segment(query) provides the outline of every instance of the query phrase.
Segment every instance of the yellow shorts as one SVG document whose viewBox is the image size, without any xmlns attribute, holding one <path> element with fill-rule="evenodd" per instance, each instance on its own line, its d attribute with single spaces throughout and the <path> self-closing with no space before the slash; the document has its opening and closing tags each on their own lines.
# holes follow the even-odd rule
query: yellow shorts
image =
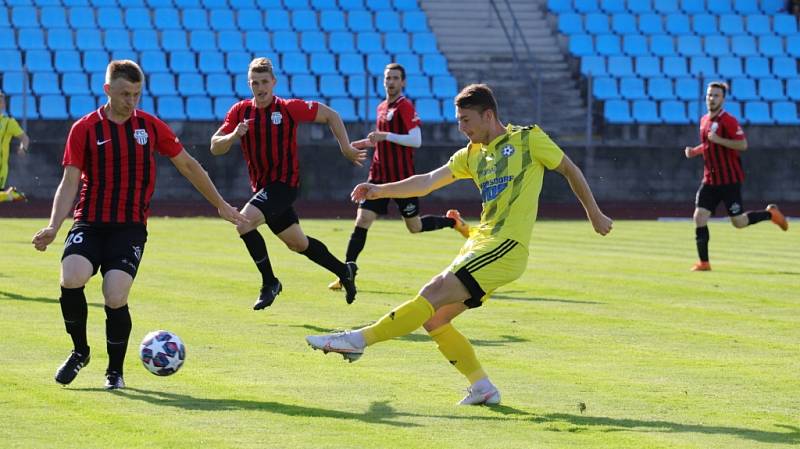
<svg viewBox="0 0 800 449">
<path fill-rule="evenodd" d="M 468 240 L 460 250 L 459 254 L 448 268 L 450 272 L 454 273 L 465 286 L 472 296 L 464 302 L 470 308 L 479 307 L 489 296 L 494 290 L 519 278 L 526 269 L 528 258 L 528 249 L 512 239 L 504 240 L 484 240 L 478 241 Z"/>
</svg>

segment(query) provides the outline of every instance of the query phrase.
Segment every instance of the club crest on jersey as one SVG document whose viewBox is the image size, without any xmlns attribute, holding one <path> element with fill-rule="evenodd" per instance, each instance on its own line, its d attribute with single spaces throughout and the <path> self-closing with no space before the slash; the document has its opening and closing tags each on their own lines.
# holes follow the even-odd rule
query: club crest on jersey
<svg viewBox="0 0 800 449">
<path fill-rule="evenodd" d="M 395 111 L 395 109 L 389 109 L 387 112 L 386 116 L 386 120 L 390 122 L 393 118 Z"/>
<path fill-rule="evenodd" d="M 274 125 L 278 125 L 281 124 L 282 120 L 282 114 L 279 112 L 273 112 L 271 115 L 271 121 Z"/>
<path fill-rule="evenodd" d="M 514 154 L 515 150 L 513 146 L 509 144 L 504 146 L 501 151 L 504 157 L 509 157 Z"/>
<path fill-rule="evenodd" d="M 137 129 L 135 130 L 134 131 L 134 137 L 136 141 L 139 145 L 145 145 L 148 141 L 148 135 L 145 129 Z"/>
</svg>

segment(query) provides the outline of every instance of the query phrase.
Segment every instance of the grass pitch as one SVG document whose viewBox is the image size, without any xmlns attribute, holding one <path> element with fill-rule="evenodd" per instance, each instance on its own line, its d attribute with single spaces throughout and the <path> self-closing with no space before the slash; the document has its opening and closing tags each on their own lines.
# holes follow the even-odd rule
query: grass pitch
<svg viewBox="0 0 800 449">
<path fill-rule="evenodd" d="M 459 318 L 455 324 L 474 344 L 483 365 L 504 394 L 501 407 L 457 407 L 466 381 L 445 361 L 424 331 L 372 347 L 352 366 L 336 355 L 311 351 L 302 339 L 307 334 L 366 325 L 408 298 L 452 260 L 463 240 L 451 230 L 409 236 L 399 219 L 375 223 L 360 258 L 358 301 L 347 307 L 342 294 L 325 289 L 332 276 L 303 257 L 289 251 L 272 235 L 266 237 L 273 265 L 285 288 L 272 307 L 257 313 L 250 308 L 258 289 L 258 275 L 233 227 L 217 219 L 154 219 L 130 303 L 134 326 L 125 367 L 126 390 L 107 392 L 102 389 L 105 365 L 104 322 L 99 276 L 88 284 L 91 362 L 67 389 L 56 385 L 52 374 L 71 349 L 58 306 L 60 243 L 38 254 L 28 240 L 47 220 L 0 220 L 0 423 L 0 446 L 10 448 L 80 447 L 85 448 L 584 448 L 786 448 L 800 446 L 800 288 L 799 228 L 784 233 L 768 222 L 740 231 L 722 222 L 711 224 L 712 273 L 689 273 L 695 258 L 693 226 L 688 223 L 617 222 L 611 236 L 598 237 L 586 222 L 541 221 L 535 226 L 528 269 L 521 279 L 498 291 L 488 304 Z M 164 379 L 151 375 L 139 364 L 138 341 L 149 331 L 161 328 L 178 333 L 187 345 L 187 362 L 178 374 Z M 303 228 L 341 256 L 352 228 L 352 220 L 304 220 Z"/>
</svg>

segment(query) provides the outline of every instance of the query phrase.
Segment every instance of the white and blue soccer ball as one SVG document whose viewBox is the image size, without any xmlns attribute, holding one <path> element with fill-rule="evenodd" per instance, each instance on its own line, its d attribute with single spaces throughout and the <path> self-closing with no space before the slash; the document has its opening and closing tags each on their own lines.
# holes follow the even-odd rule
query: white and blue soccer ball
<svg viewBox="0 0 800 449">
<path fill-rule="evenodd" d="M 168 376 L 174 374 L 183 366 L 186 355 L 186 351 L 185 346 L 180 338 L 174 333 L 164 330 L 159 330 L 148 333 L 141 342 L 139 353 L 141 361 L 147 370 L 156 375 L 161 376 Z"/>
</svg>

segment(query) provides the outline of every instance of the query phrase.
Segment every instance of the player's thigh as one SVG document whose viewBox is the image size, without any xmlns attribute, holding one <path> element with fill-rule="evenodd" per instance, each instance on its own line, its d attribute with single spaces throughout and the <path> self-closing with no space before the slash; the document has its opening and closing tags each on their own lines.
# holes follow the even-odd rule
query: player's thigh
<svg viewBox="0 0 800 449">
<path fill-rule="evenodd" d="M 60 285 L 66 288 L 78 288 L 84 286 L 89 280 L 95 272 L 92 262 L 84 256 L 79 254 L 72 254 L 63 258 L 61 262 Z"/>
<path fill-rule="evenodd" d="M 528 254 L 527 248 L 515 241 L 510 239 L 503 240 L 493 240 L 477 242 L 468 240 L 463 247 L 459 255 L 453 262 L 447 270 L 460 280 L 469 293 L 469 297 L 464 302 L 468 308 L 480 307 L 489 297 L 494 290 L 515 280 L 521 276 L 527 266 Z"/>
<path fill-rule="evenodd" d="M 377 218 L 378 214 L 371 210 L 360 207 L 358 207 L 355 225 L 362 228 L 367 229 L 372 225 Z"/>
<path fill-rule="evenodd" d="M 711 211 L 700 207 L 696 207 L 694 211 L 693 218 L 694 223 L 697 227 L 701 227 L 706 225 L 711 215 Z"/>
<path fill-rule="evenodd" d="M 265 223 L 265 219 L 263 213 L 255 206 L 248 202 L 242 209 L 241 212 L 247 219 L 247 223 L 237 225 L 237 232 L 241 235 L 245 234 L 255 229 L 259 226 Z"/>
<path fill-rule="evenodd" d="M 723 186 L 721 189 L 721 194 L 722 200 L 725 205 L 728 216 L 732 218 L 743 214 L 744 210 L 740 183 Z"/>
<path fill-rule="evenodd" d="M 129 273 L 118 269 L 113 269 L 106 272 L 103 277 L 103 283 L 102 288 L 104 297 L 105 305 L 113 309 L 117 309 L 127 304 L 128 298 L 134 279 Z"/>
<path fill-rule="evenodd" d="M 457 302 L 455 303 L 448 304 L 439 308 L 429 320 L 423 324 L 423 325 L 427 332 L 431 332 L 440 327 L 449 323 L 459 315 L 469 308 L 462 302 Z"/>
<path fill-rule="evenodd" d="M 446 305 L 456 303 L 462 303 L 470 297 L 470 293 L 466 286 L 451 272 L 446 270 L 433 278 L 420 290 L 419 294 L 431 303 L 433 307 L 437 310 Z"/>
<path fill-rule="evenodd" d="M 382 198 L 378 199 L 364 200 L 359 206 L 359 209 L 364 209 L 373 212 L 376 216 L 385 215 L 388 213 L 388 205 L 390 200 L 387 198 Z"/>
<path fill-rule="evenodd" d="M 716 209 L 718 205 L 722 200 L 721 192 L 718 186 L 713 186 L 702 183 L 696 194 L 695 203 L 696 209 L 704 209 L 708 211 L 712 214 Z"/>
<path fill-rule="evenodd" d="M 295 223 L 275 235 L 291 250 L 297 252 L 305 251 L 308 247 L 308 238 L 304 233 L 299 223 Z"/>
<path fill-rule="evenodd" d="M 97 273 L 102 261 L 103 248 L 107 237 L 106 233 L 96 228 L 81 226 L 74 226 L 68 233 L 65 239 L 62 257 L 61 280 L 61 285 L 67 288 L 77 288 L 85 285 L 92 276 Z"/>
<path fill-rule="evenodd" d="M 419 233 L 422 229 L 422 224 L 420 216 L 416 215 L 412 217 L 403 217 L 404 222 L 409 232 L 414 233 Z"/>
</svg>

